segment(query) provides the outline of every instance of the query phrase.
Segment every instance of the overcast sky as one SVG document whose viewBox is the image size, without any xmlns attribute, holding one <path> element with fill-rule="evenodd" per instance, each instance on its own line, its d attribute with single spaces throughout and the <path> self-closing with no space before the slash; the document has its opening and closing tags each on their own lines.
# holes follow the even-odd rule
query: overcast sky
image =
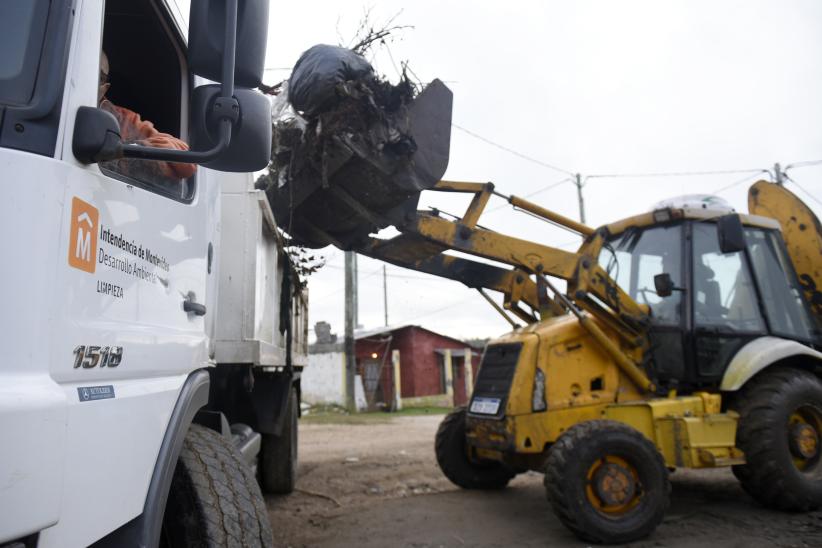
<svg viewBox="0 0 822 548">
<path fill-rule="evenodd" d="M 394 24 L 411 25 L 371 59 L 378 71 L 396 81 L 398 65 L 406 60 L 420 81 L 442 78 L 454 92 L 453 123 L 470 132 L 453 127 L 447 180 L 493 181 L 501 192 L 524 196 L 568 216 L 578 217 L 576 190 L 563 173 L 544 164 L 583 175 L 756 169 L 822 158 L 822 1 L 545 1 L 385 2 L 330 1 L 272 2 L 266 78 L 269 84 L 284 79 L 302 51 L 317 43 L 346 44 L 352 40 L 365 10 L 371 8 L 371 20 L 379 25 L 399 13 Z M 508 330 L 508 325 L 476 292 L 456 283 L 388 265 L 388 313 L 390 325 L 411 323 L 462 338 L 496 336 Z M 659 200 L 689 193 L 717 193 L 739 211 L 747 211 L 747 188 L 757 177 L 749 172 L 708 176 L 590 178 L 583 191 L 588 224 L 596 226 L 648 210 Z M 337 334 L 343 331 L 343 252 L 326 248 L 327 266 L 309 278 L 310 322 L 329 321 Z M 541 243 L 575 248 L 576 237 L 504 207 L 492 211 L 481 224 Z M 365 329 L 384 325 L 382 263 L 359 257 L 359 319 Z M 818 215 L 822 212 L 822 166 L 792 169 L 787 173 L 818 200 L 814 201 L 793 183 L 787 183 Z M 450 197 L 427 193 L 421 203 L 457 213 L 466 206 Z M 505 202 L 491 202 L 489 210 Z"/>
</svg>

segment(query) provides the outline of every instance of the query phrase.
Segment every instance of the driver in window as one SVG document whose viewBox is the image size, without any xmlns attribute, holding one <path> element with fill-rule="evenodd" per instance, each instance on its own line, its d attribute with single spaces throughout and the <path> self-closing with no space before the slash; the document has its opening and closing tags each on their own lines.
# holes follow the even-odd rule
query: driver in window
<svg viewBox="0 0 822 548">
<path fill-rule="evenodd" d="M 189 150 L 188 145 L 183 141 L 171 135 L 158 131 L 150 121 L 141 119 L 140 115 L 126 108 L 114 105 L 105 96 L 110 87 L 109 79 L 109 63 L 106 53 L 101 51 L 100 62 L 100 74 L 98 92 L 99 107 L 115 116 L 119 124 L 121 138 L 124 143 L 133 143 L 154 147 L 181 150 Z M 124 158 L 102 163 L 101 165 L 116 172 L 144 181 L 156 183 L 179 183 L 181 179 L 185 179 L 194 175 L 196 168 L 194 164 Z"/>
</svg>

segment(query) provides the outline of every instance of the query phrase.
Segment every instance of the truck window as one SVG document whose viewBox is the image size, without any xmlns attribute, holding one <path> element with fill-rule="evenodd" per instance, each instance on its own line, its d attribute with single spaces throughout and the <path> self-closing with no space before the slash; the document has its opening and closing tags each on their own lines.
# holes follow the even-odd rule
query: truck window
<svg viewBox="0 0 822 548">
<path fill-rule="evenodd" d="M 794 278 L 790 264 L 774 231 L 748 228 L 745 232 L 753 267 L 762 295 L 762 302 L 765 308 L 772 332 L 779 335 L 805 340 L 811 340 L 811 321 L 798 286 L 790 282 Z"/>
<path fill-rule="evenodd" d="M 0 3 L 0 104 L 23 105 L 30 103 L 42 49 L 49 6 L 48 0 L 5 0 Z"/>
<path fill-rule="evenodd" d="M 694 310 L 694 318 L 696 326 L 717 327 L 732 331 L 761 332 L 766 328 L 757 303 L 756 292 L 744 254 L 740 252 L 724 254 L 720 252 L 716 225 L 712 223 L 693 223 L 693 272 L 692 295 Z"/>
<path fill-rule="evenodd" d="M 644 230 L 629 230 L 608 243 L 600 253 L 599 263 L 631 298 L 639 302 L 650 306 L 654 323 L 660 325 L 679 325 L 681 317 L 681 292 L 677 291 L 665 298 L 656 295 L 653 276 L 667 272 L 676 286 L 681 286 L 682 278 L 682 248 L 681 225 L 664 227 L 656 227 Z"/>
<path fill-rule="evenodd" d="M 180 149 L 186 147 L 185 134 L 189 77 L 180 40 L 166 18 L 164 8 L 156 2 L 135 2 L 128 0 L 107 0 L 99 78 L 99 107 L 112 113 L 120 124 L 121 136 L 125 142 L 135 142 L 149 146 Z M 101 163 L 100 168 L 109 176 L 182 201 L 189 201 L 194 195 L 194 165 L 128 158 Z"/>
</svg>

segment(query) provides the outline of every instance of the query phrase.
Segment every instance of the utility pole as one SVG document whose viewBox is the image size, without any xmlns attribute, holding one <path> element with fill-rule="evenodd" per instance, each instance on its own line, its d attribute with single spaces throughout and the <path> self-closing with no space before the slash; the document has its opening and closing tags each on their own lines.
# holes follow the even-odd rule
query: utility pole
<svg viewBox="0 0 822 548">
<path fill-rule="evenodd" d="M 345 327 L 344 340 L 346 408 L 352 413 L 356 412 L 355 387 L 356 363 L 354 334 L 355 320 L 355 279 L 356 275 L 355 266 L 355 252 L 346 250 L 345 255 Z"/>
<path fill-rule="evenodd" d="M 575 176 L 575 184 L 577 188 L 579 211 L 580 223 L 585 224 L 586 223 L 583 194 L 582 193 L 582 185 L 581 176 L 578 172 Z"/>
<path fill-rule="evenodd" d="M 387 281 L 386 266 L 387 265 L 383 264 L 383 278 L 384 300 L 384 324 L 387 328 L 388 324 L 388 311 L 387 288 Z"/>
<path fill-rule="evenodd" d="M 359 319 L 358 294 L 358 257 L 356 252 L 351 252 L 353 256 L 353 304 L 354 330 L 360 327 Z"/>
<path fill-rule="evenodd" d="M 774 165 L 775 183 L 780 186 L 784 186 L 784 178 L 783 180 L 784 175 L 781 169 L 780 163 L 775 163 Z"/>
</svg>

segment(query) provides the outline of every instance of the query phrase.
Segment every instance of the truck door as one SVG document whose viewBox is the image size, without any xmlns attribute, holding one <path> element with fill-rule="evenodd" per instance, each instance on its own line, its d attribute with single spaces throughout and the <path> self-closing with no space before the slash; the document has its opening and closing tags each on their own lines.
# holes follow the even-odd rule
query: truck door
<svg viewBox="0 0 822 548">
<path fill-rule="evenodd" d="M 67 86 L 64 110 L 66 118 L 59 175 L 63 213 L 54 283 L 60 289 L 54 303 L 53 330 L 49 336 L 51 377 L 64 389 L 68 411 L 68 442 L 60 523 L 42 533 L 41 541 L 61 545 L 87 545 L 109 531 L 113 524 L 124 524 L 141 513 L 159 448 L 182 383 L 191 371 L 208 365 L 207 344 L 202 304 L 206 301 L 210 217 L 217 201 L 211 185 L 191 166 L 192 175 L 152 161 L 132 160 L 82 166 L 71 153 L 73 119 L 79 106 L 102 106 L 98 91 L 103 90 L 111 111 L 120 119 L 122 137 L 142 138 L 136 129 L 147 121 L 159 131 L 186 140 L 189 77 L 182 38 L 166 17 L 162 2 L 106 1 L 80 3 L 78 31 L 68 68 L 72 85 Z M 108 68 L 100 60 L 101 46 L 108 56 Z M 71 524 L 70 530 L 61 528 L 61 523 Z"/>
</svg>

